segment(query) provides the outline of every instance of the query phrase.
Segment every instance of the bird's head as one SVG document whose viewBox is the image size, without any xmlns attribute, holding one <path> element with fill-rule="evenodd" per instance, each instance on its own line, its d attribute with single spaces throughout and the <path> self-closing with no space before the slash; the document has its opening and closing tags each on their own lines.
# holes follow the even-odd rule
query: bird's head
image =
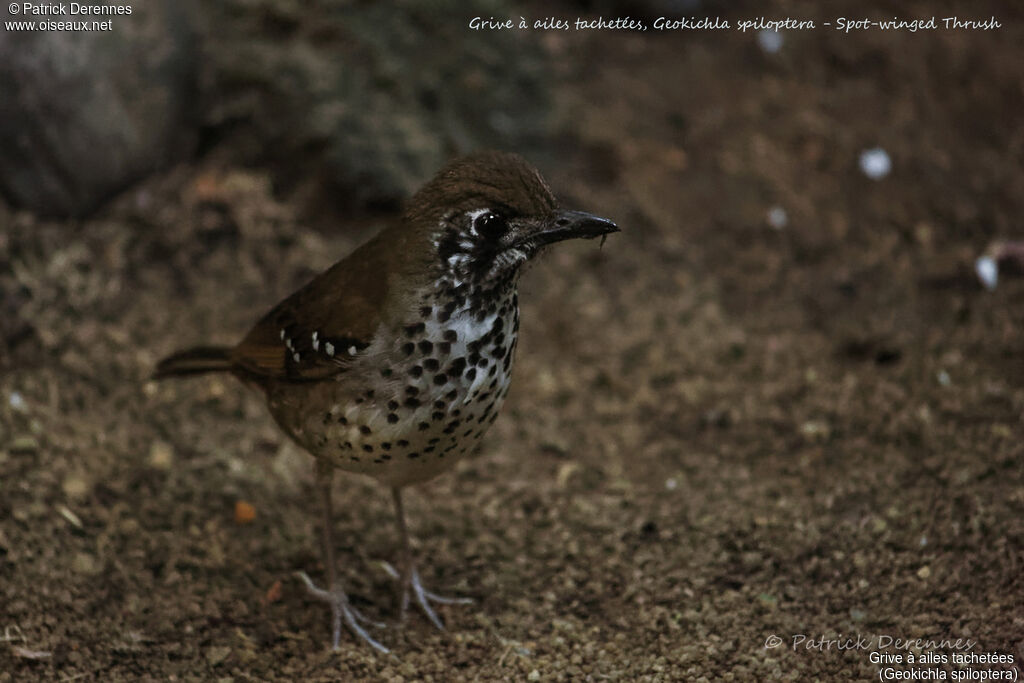
<svg viewBox="0 0 1024 683">
<path fill-rule="evenodd" d="M 613 222 L 584 212 L 560 210 L 550 190 L 538 171 L 518 155 L 495 152 L 482 152 L 454 160 L 446 166 L 408 202 L 404 221 L 415 225 L 427 235 L 433 251 L 434 265 L 443 280 L 472 289 L 492 289 L 515 279 L 524 265 L 547 245 L 572 238 L 593 238 L 619 231 Z"/>
</svg>

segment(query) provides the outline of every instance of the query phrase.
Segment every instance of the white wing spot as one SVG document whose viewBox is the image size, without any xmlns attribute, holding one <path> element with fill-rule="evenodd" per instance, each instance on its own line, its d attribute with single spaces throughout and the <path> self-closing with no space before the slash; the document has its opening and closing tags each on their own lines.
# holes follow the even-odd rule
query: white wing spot
<svg viewBox="0 0 1024 683">
<path fill-rule="evenodd" d="M 358 350 L 355 345 L 348 347 L 348 353 L 351 355 L 356 355 L 356 354 Z"/>
<path fill-rule="evenodd" d="M 331 342 L 326 342 L 325 345 L 325 351 L 329 357 L 334 355 L 334 346 Z"/>
<path fill-rule="evenodd" d="M 280 336 L 281 340 L 284 340 L 286 335 L 286 332 L 284 328 L 282 328 L 280 332 Z"/>
<path fill-rule="evenodd" d="M 295 362 L 299 362 L 300 360 L 300 354 L 297 352 L 293 354 L 293 358 Z"/>
</svg>

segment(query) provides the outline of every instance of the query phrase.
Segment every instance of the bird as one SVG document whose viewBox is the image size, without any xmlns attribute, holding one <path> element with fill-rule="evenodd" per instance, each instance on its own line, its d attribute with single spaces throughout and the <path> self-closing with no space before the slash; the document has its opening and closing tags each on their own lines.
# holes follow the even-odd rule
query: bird
<svg viewBox="0 0 1024 683">
<path fill-rule="evenodd" d="M 156 364 L 154 379 L 228 373 L 263 394 L 272 417 L 285 434 L 315 458 L 315 478 L 323 514 L 321 544 L 327 584 L 321 588 L 302 572 L 297 573 L 311 596 L 331 606 L 332 649 L 339 649 L 343 624 L 354 636 L 381 652 L 389 652 L 363 625 L 377 625 L 354 608 L 338 579 L 334 553 L 332 483 L 335 470 L 369 476 L 390 490 L 401 543 L 398 607 L 402 622 L 412 601 L 437 628 L 445 629 L 433 604 L 466 604 L 470 600 L 440 596 L 423 587 L 413 556 L 402 495 L 405 488 L 434 478 L 473 452 L 497 416 L 508 391 L 519 330 L 518 282 L 526 264 L 554 243 L 575 238 L 603 238 L 620 230 L 613 221 L 580 211 L 562 210 L 540 172 L 520 155 L 486 150 L 452 160 L 407 201 L 398 216 L 382 231 L 272 308 L 232 347 L 201 346 L 174 353 Z"/>
</svg>

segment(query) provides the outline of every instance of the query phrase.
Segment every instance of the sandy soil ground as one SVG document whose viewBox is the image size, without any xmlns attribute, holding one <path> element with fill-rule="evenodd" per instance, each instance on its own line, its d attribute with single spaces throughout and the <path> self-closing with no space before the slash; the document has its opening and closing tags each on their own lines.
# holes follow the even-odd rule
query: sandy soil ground
<svg viewBox="0 0 1024 683">
<path fill-rule="evenodd" d="M 395 652 L 383 657 L 345 637 L 341 652 L 329 653 L 327 616 L 291 576 L 300 569 L 321 577 L 310 459 L 277 432 L 258 397 L 227 378 L 148 383 L 154 361 L 181 346 L 235 340 L 264 309 L 380 227 L 385 215 L 352 221 L 275 197 L 266 174 L 203 161 L 144 182 L 85 223 L 44 222 L 4 208 L 0 214 L 0 267 L 5 345 L 0 389 L 0 680 L 867 680 L 879 674 L 869 655 L 955 649 L 881 647 L 877 639 L 969 639 L 975 653 L 999 652 L 1017 663 L 980 668 L 1021 673 L 1024 645 L 1024 278 L 1005 277 L 992 293 L 978 285 L 970 264 L 994 237 L 1024 237 L 1024 66 L 1020 8 L 995 2 L 972 4 L 971 14 L 1001 16 L 1002 31 L 839 36 L 827 31 L 787 34 L 782 52 L 766 55 L 749 34 L 548 36 L 544 43 L 560 63 L 559 115 L 566 131 L 545 171 L 567 203 L 615 218 L 624 230 L 599 251 L 594 243 L 563 245 L 527 274 L 522 287 L 523 327 L 513 391 L 480 456 L 408 496 L 424 579 L 436 589 L 474 597 L 476 605 L 442 610 L 450 629 L 439 633 L 420 615 L 378 634 Z M 392 618 L 394 587 L 380 563 L 397 559 L 397 537 L 386 492 L 361 479 L 342 478 L 336 531 L 344 579 L 357 606 L 377 618 Z M 878 182 L 857 169 L 861 150 L 887 149 L 894 170 Z M 793 645 L 796 636 L 868 638 L 865 649 Z M 911 16 L 945 11 L 919 1 L 877 10 Z M 786 225 L 773 228 L 766 219 L 773 206 L 786 210 Z M 239 500 L 256 510 L 249 524 L 234 519 Z"/>
</svg>

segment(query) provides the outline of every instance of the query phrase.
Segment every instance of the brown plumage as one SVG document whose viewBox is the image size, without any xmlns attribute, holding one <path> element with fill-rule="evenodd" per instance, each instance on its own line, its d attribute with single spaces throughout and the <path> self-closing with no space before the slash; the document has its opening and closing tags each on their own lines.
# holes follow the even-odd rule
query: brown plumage
<svg viewBox="0 0 1024 683">
<path fill-rule="evenodd" d="M 522 266 L 548 244 L 570 238 L 602 236 L 618 230 L 612 222 L 579 212 L 560 211 L 548 187 L 537 171 L 519 156 L 489 151 L 452 161 L 414 196 L 396 222 L 270 310 L 234 348 L 201 347 L 174 354 L 157 365 L 157 378 L 226 371 L 264 390 L 271 413 L 283 430 L 317 458 L 317 472 L 325 508 L 324 554 L 329 590 L 319 589 L 302 573 L 312 595 L 331 604 L 334 621 L 334 647 L 338 646 L 342 622 L 372 646 L 384 650 L 360 625 L 361 618 L 337 585 L 331 541 L 331 474 L 335 468 L 370 475 L 392 489 L 403 544 L 401 612 L 412 597 L 434 623 L 442 626 L 430 603 L 451 602 L 424 589 L 411 559 L 401 499 L 401 488 L 443 473 L 473 449 L 497 415 L 508 389 L 519 324 L 517 285 Z"/>
</svg>

